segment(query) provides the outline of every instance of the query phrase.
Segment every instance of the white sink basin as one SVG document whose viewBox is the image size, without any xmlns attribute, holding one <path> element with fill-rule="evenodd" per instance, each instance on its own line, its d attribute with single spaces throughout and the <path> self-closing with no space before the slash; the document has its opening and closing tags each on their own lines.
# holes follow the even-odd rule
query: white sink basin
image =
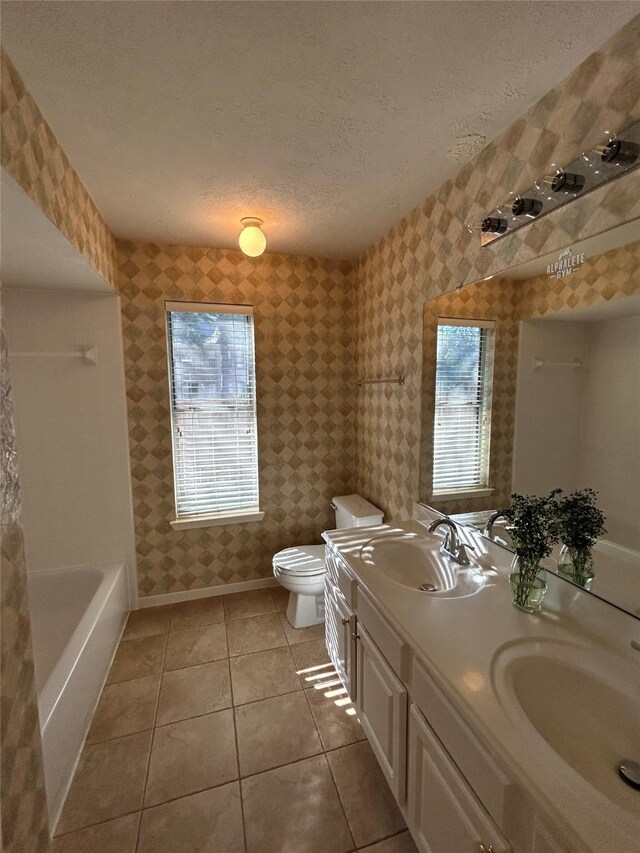
<svg viewBox="0 0 640 853">
<path fill-rule="evenodd" d="M 553 753 L 610 801 L 633 815 L 638 815 L 640 808 L 640 793 L 623 782 L 616 770 L 621 759 L 640 760 L 640 715 L 636 675 L 622 662 L 582 647 L 546 641 L 515 643 L 498 653 L 493 664 L 494 686 L 506 713 L 529 734 L 537 733 Z"/>
<path fill-rule="evenodd" d="M 410 533 L 372 539 L 362 547 L 361 554 L 363 561 L 394 582 L 424 595 L 450 598 L 470 595 L 480 590 L 484 584 L 486 578 L 477 567 L 461 567 L 440 552 L 441 539 L 434 537 L 428 537 Z"/>
</svg>

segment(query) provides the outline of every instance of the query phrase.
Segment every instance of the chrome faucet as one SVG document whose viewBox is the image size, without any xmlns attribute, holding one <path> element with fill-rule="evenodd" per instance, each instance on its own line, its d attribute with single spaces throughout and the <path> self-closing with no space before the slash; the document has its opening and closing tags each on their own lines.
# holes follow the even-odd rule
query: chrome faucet
<svg viewBox="0 0 640 853">
<path fill-rule="evenodd" d="M 483 533 L 490 540 L 498 542 L 498 544 L 507 544 L 504 540 L 500 538 L 494 539 L 493 531 L 493 527 L 496 521 L 500 518 L 506 518 L 506 517 L 503 511 L 496 511 L 491 514 L 486 523 L 484 528 Z"/>
<path fill-rule="evenodd" d="M 441 553 L 449 557 L 460 565 L 465 566 L 471 565 L 466 548 L 471 546 L 467 546 L 459 540 L 457 527 L 453 521 L 447 517 L 443 517 L 435 520 L 428 526 L 427 532 L 432 533 L 442 526 L 446 526 L 447 532 L 443 543 L 440 548 Z"/>
</svg>

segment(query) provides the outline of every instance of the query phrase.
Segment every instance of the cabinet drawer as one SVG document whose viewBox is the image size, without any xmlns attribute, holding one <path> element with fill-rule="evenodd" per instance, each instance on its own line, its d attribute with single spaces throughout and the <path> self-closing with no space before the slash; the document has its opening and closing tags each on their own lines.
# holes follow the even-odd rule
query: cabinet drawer
<svg viewBox="0 0 640 853">
<path fill-rule="evenodd" d="M 327 570 L 327 574 L 336 587 L 340 590 L 349 606 L 353 607 L 355 603 L 355 588 L 356 582 L 350 570 L 343 560 L 327 546 L 325 548 L 325 559 Z"/>
<path fill-rule="evenodd" d="M 505 810 L 510 784 L 510 780 L 492 758 L 418 661 L 413 659 L 412 699 L 424 714 L 432 728 L 493 819 L 501 826 L 505 826 Z"/>
<path fill-rule="evenodd" d="M 408 648 L 404 642 L 381 614 L 376 606 L 362 589 L 358 587 L 357 594 L 357 603 L 356 610 L 358 622 L 364 625 L 368 633 L 374 641 L 394 671 L 401 679 L 406 680 L 405 661 L 408 656 Z"/>
<path fill-rule="evenodd" d="M 482 850 L 491 850 L 495 853 L 510 853 L 511 847 L 484 809 L 451 759 L 444 750 L 417 707 L 412 704 L 409 716 L 409 762 L 407 799 L 409 822 L 415 840 L 421 853 L 477 853 Z"/>
</svg>

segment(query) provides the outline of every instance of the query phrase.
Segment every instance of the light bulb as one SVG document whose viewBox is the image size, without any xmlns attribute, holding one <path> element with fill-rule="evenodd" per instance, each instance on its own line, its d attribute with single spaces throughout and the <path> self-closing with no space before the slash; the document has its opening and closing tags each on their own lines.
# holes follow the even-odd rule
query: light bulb
<svg viewBox="0 0 640 853">
<path fill-rule="evenodd" d="M 506 233 L 508 226 L 507 220 L 503 218 L 494 216 L 487 216 L 479 222 L 469 223 L 466 227 L 470 234 L 496 234 L 500 235 Z"/>
<path fill-rule="evenodd" d="M 586 165 L 596 175 L 606 176 L 610 175 L 618 169 L 627 169 L 637 161 L 640 154 L 640 146 L 633 141 L 622 139 L 613 132 L 604 130 L 602 142 L 594 147 L 589 151 L 583 152 L 582 158 Z"/>
<path fill-rule="evenodd" d="M 627 167 L 637 161 L 640 152 L 638 147 L 635 143 L 619 138 L 615 133 L 605 130 L 603 142 L 593 148 L 593 153 L 604 163 L 619 167 Z"/>
<path fill-rule="evenodd" d="M 243 228 L 239 236 L 239 245 L 243 253 L 250 257 L 258 257 L 265 251 L 266 245 L 266 238 L 261 229 L 262 220 L 254 217 L 243 217 L 241 221 Z"/>
<path fill-rule="evenodd" d="M 516 196 L 513 202 L 512 209 L 512 214 L 514 218 L 524 216 L 529 219 L 532 219 L 539 215 L 542 209 L 543 204 L 540 200 L 528 197 Z"/>
<path fill-rule="evenodd" d="M 577 173 L 569 172 L 564 171 L 562 167 L 555 163 L 551 163 L 548 167 L 543 177 L 539 179 L 534 183 L 534 187 L 537 193 L 548 200 L 552 201 L 558 194 L 575 197 L 581 192 L 585 185 L 585 180 L 584 176 Z"/>
<path fill-rule="evenodd" d="M 496 209 L 499 215 L 508 219 L 513 215 L 513 205 L 517 197 L 515 193 L 511 191 L 505 195 L 498 204 Z"/>
</svg>

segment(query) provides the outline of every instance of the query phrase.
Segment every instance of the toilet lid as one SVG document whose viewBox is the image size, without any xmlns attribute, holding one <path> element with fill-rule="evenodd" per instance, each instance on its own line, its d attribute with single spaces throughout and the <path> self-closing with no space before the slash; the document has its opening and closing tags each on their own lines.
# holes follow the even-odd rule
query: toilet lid
<svg viewBox="0 0 640 853">
<path fill-rule="evenodd" d="M 326 571 L 324 546 L 298 546 L 285 549 L 279 552 L 274 556 L 273 561 L 280 571 L 294 575 L 309 575 L 320 574 Z"/>
</svg>

